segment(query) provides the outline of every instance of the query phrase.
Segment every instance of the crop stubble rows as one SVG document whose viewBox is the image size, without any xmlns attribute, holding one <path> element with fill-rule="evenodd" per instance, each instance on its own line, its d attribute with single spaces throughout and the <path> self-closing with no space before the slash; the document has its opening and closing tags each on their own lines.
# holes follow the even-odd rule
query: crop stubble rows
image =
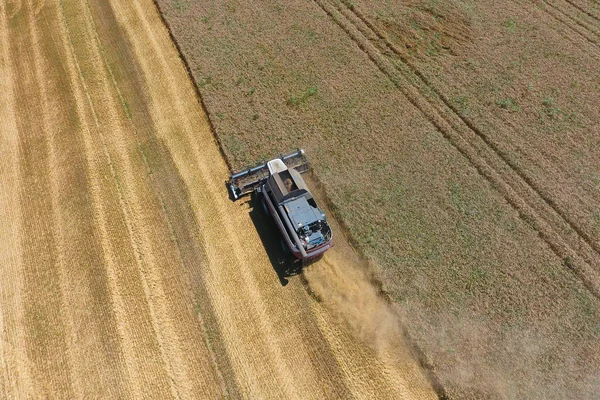
<svg viewBox="0 0 600 400">
<path fill-rule="evenodd" d="M 57 1 L 11 2 L 1 6 L 3 55 L 1 61 L 4 90 L 1 104 L 3 150 L 1 208 L 8 222 L 1 227 L 3 272 L 15 278 L 2 284 L 2 386 L 5 396 L 92 397 L 248 397 L 369 397 L 384 393 L 395 399 L 402 394 L 424 399 L 433 395 L 410 354 L 390 346 L 382 355 L 353 336 L 344 325 L 310 297 L 299 281 L 282 291 L 243 205 L 229 203 L 222 184 L 228 172 L 190 82 L 152 2 L 122 2 Z"/>
</svg>

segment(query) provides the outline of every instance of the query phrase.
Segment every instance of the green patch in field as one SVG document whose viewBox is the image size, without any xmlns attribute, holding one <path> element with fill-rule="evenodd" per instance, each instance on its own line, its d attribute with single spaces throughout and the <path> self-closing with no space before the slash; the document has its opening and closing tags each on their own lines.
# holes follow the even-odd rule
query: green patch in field
<svg viewBox="0 0 600 400">
<path fill-rule="evenodd" d="M 547 117 L 552 118 L 559 118 L 563 113 L 561 109 L 555 106 L 553 97 L 547 97 L 542 100 L 543 110 L 543 112 Z"/>
<path fill-rule="evenodd" d="M 174 7 L 179 11 L 184 11 L 189 5 L 189 0 L 176 0 L 174 3 Z"/>
<path fill-rule="evenodd" d="M 356 5 L 354 0 L 341 0 L 343 4 L 347 7 L 352 10 L 354 9 Z"/>
<path fill-rule="evenodd" d="M 513 112 L 518 112 L 520 111 L 520 107 L 516 102 L 515 100 L 510 97 L 506 97 L 495 102 L 497 106 L 508 111 Z"/>
<path fill-rule="evenodd" d="M 579 289 L 576 293 L 576 298 L 579 303 L 581 311 L 588 317 L 594 317 L 597 313 L 597 308 L 596 303 L 594 299 L 587 290 Z"/>
<path fill-rule="evenodd" d="M 475 267 L 469 272 L 469 276 L 468 278 L 470 283 L 478 285 L 484 285 L 487 283 L 489 276 L 489 271 L 480 267 Z"/>
<path fill-rule="evenodd" d="M 291 106 L 299 106 L 306 103 L 310 97 L 314 96 L 318 91 L 318 88 L 315 86 L 308 88 L 305 92 L 298 96 L 292 96 L 287 100 L 287 104 Z"/>
<path fill-rule="evenodd" d="M 478 214 L 478 210 L 474 205 L 471 198 L 467 196 L 466 192 L 461 184 L 457 182 L 449 182 L 448 187 L 450 194 L 450 198 L 451 202 L 456 210 L 467 216 L 474 216 Z"/>
<path fill-rule="evenodd" d="M 234 136 L 224 136 L 223 138 L 224 144 L 226 149 L 228 149 L 232 156 L 234 161 L 237 162 L 244 160 L 244 153 L 246 149 L 245 145 L 237 138 Z"/>
<path fill-rule="evenodd" d="M 517 24 L 514 20 L 510 19 L 505 21 L 504 21 L 503 25 L 507 30 L 510 33 L 514 33 L 516 29 L 517 25 Z"/>
<path fill-rule="evenodd" d="M 426 131 L 421 138 L 420 143 L 423 148 L 423 149 L 428 150 L 435 148 L 435 146 L 439 146 L 442 141 L 443 137 L 441 137 L 440 133 L 436 131 Z"/>
<path fill-rule="evenodd" d="M 600 229 L 600 210 L 592 213 L 592 220 L 595 226 Z"/>
<path fill-rule="evenodd" d="M 204 78 L 201 78 L 198 82 L 198 86 L 202 88 L 208 85 L 212 82 L 212 76 L 208 76 Z"/>
<path fill-rule="evenodd" d="M 126 117 L 131 120 L 132 116 L 129 103 L 124 98 L 122 105 L 123 103 L 123 107 Z"/>
<path fill-rule="evenodd" d="M 468 106 L 468 100 L 466 96 L 459 96 L 451 99 L 452 104 L 454 105 L 459 113 L 463 115 L 467 115 L 471 112 Z"/>
<path fill-rule="evenodd" d="M 432 37 L 428 40 L 427 45 L 427 50 L 426 48 L 427 55 L 431 56 L 435 56 L 439 55 L 439 53 L 442 47 L 441 44 L 441 35 L 439 32 L 435 32 Z"/>
<path fill-rule="evenodd" d="M 148 174 L 152 174 L 156 169 L 160 168 L 160 163 L 158 151 L 155 144 L 150 141 L 146 141 L 138 144 L 138 149 L 147 166 L 148 170 Z"/>
<path fill-rule="evenodd" d="M 211 20 L 215 14 L 214 12 L 210 14 L 198 17 L 198 21 L 199 21 L 204 24 L 207 24 L 212 21 Z"/>
<path fill-rule="evenodd" d="M 320 37 L 318 33 L 312 29 L 307 27 L 300 26 L 299 24 L 293 24 L 290 28 L 290 32 L 297 38 L 306 40 L 310 43 L 316 43 Z"/>
</svg>

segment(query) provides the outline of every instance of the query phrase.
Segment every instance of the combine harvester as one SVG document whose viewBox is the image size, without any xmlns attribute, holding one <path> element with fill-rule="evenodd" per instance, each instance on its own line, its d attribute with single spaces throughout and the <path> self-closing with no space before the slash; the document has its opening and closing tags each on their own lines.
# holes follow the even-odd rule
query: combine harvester
<svg viewBox="0 0 600 400">
<path fill-rule="evenodd" d="M 314 199 L 301 175 L 308 170 L 308 164 L 302 148 L 294 152 L 280 156 L 269 161 L 238 172 L 232 173 L 228 185 L 234 201 L 245 195 L 255 192 L 261 195 L 261 200 L 266 214 L 272 216 L 283 236 L 283 240 L 286 247 L 297 259 L 303 262 L 320 256 L 332 246 L 332 232 L 324 213 L 317 205 Z"/>
</svg>

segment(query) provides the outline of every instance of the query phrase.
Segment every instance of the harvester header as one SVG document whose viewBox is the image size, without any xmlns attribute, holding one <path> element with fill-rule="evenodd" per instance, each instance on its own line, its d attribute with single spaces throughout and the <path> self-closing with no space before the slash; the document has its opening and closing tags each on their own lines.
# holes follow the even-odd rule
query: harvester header
<svg viewBox="0 0 600 400">
<path fill-rule="evenodd" d="M 238 171 L 233 171 L 227 184 L 234 200 L 236 200 L 245 195 L 253 192 L 259 188 L 270 175 L 268 165 L 269 160 L 264 160 L 257 164 Z M 285 154 L 273 157 L 282 160 L 288 168 L 292 168 L 301 173 L 308 171 L 308 162 L 303 149 L 296 149 L 298 150 Z"/>
</svg>

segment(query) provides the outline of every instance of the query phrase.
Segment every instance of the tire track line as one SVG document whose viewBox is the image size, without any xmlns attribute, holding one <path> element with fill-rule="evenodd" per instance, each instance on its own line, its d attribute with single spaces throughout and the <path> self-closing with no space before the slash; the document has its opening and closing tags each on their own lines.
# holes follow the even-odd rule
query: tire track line
<svg viewBox="0 0 600 400">
<path fill-rule="evenodd" d="M 536 8 L 550 16 L 555 21 L 559 23 L 552 26 L 548 25 L 550 28 L 564 39 L 572 44 L 583 52 L 599 61 L 600 63 L 600 56 L 594 51 L 595 47 L 594 43 L 589 40 L 585 35 L 581 34 L 578 30 L 562 20 L 562 19 L 538 4 L 532 3 L 529 0 L 528 4 L 533 4 Z M 525 6 L 518 0 L 512 0 L 520 6 Z M 559 26 L 565 26 L 566 31 L 557 27 Z M 573 31 L 576 35 L 568 34 Z M 582 39 L 582 41 L 576 39 L 578 38 Z"/>
<path fill-rule="evenodd" d="M 380 70 L 404 93 L 411 103 L 425 115 L 439 131 L 479 172 L 519 213 L 522 219 L 537 231 L 540 236 L 561 259 L 568 260 L 563 263 L 578 276 L 593 295 L 600 299 L 600 265 L 598 265 L 599 246 L 546 196 L 518 169 L 503 155 L 501 150 L 471 123 L 456 112 L 446 99 L 432 87 L 421 73 L 407 62 L 388 40 L 374 29 L 364 16 L 358 14 L 355 7 L 351 10 L 339 4 L 333 5 L 325 0 L 314 0 L 317 4 L 369 57 Z M 381 50 L 371 43 L 362 30 L 370 31 L 382 41 L 387 49 L 397 55 L 401 59 L 394 64 L 382 54 Z M 434 95 L 434 99 L 423 94 L 423 87 Z M 575 243 L 568 237 L 577 237 Z"/>
<path fill-rule="evenodd" d="M 404 75 L 414 88 L 421 91 L 420 95 L 439 111 L 440 115 L 457 131 L 462 130 L 473 138 L 472 143 L 486 146 L 494 152 L 487 158 L 488 163 L 496 159 L 496 171 L 511 170 L 517 175 L 512 180 L 522 185 L 523 189 L 532 192 L 527 194 L 522 194 L 523 197 L 531 197 L 530 200 L 539 202 L 541 207 L 550 207 L 549 214 L 554 216 L 552 223 L 560 225 L 564 224 L 568 226 L 561 226 L 559 231 L 572 230 L 578 237 L 583 238 L 590 248 L 585 252 L 594 251 L 600 256 L 600 242 L 596 242 L 589 234 L 585 232 L 550 198 L 513 162 L 507 157 L 499 146 L 493 142 L 468 119 L 462 115 L 445 95 L 437 90 L 419 70 L 403 56 L 401 51 L 396 48 L 385 35 L 378 30 L 358 9 L 346 10 L 353 14 L 367 28 L 367 33 L 357 27 L 365 36 L 371 34 L 378 40 L 382 41 L 385 48 L 398 56 L 404 68 L 394 65 L 396 69 Z M 426 96 L 422 93 L 424 89 L 430 91 L 435 96 Z M 571 241 L 571 246 L 575 248 L 579 247 L 579 243 Z M 589 259 L 594 260 L 595 255 Z M 414 73 L 414 77 L 409 76 Z"/>
<path fill-rule="evenodd" d="M 187 364 L 183 361 L 189 359 L 183 355 L 186 350 L 178 346 L 184 342 L 177 334 L 183 330 L 174 330 L 169 335 L 175 338 L 172 342 L 172 346 L 169 354 L 175 358 L 169 361 L 177 366 L 176 373 L 176 387 L 184 391 L 184 397 L 194 397 L 193 393 L 196 389 L 191 387 L 199 381 L 191 378 L 195 375 L 188 369 L 192 367 L 198 368 L 199 364 L 204 359 L 198 359 L 192 364 Z M 86 0 L 87 13 L 90 17 L 90 23 L 93 29 L 95 39 L 115 92 L 115 102 L 120 103 L 123 109 L 127 109 L 127 104 L 122 91 L 116 79 L 115 74 L 108 61 L 98 33 L 98 28 L 95 24 L 89 4 Z M 133 133 L 132 138 L 137 145 L 137 152 L 144 165 L 148 180 L 156 184 L 151 166 L 140 141 L 140 127 L 136 125 L 133 119 L 129 118 L 130 131 Z M 175 248 L 178 258 L 180 266 L 183 262 L 180 256 L 181 252 L 176 239 L 173 236 L 173 225 L 165 208 L 167 202 L 160 190 L 157 190 L 155 185 L 154 193 L 160 206 L 161 213 L 161 217 L 165 222 Z M 203 387 L 197 390 L 206 395 L 206 391 L 219 386 L 219 382 L 208 383 L 204 382 Z M 203 341 L 192 341 L 187 341 L 186 345 L 198 345 L 197 343 Z M 182 329 L 187 329 L 186 334 L 190 334 L 189 327 L 185 327 L 181 326 Z M 210 353 L 210 345 L 202 349 Z M 200 353 L 186 351 L 196 357 Z M 177 319 L 179 324 L 185 323 Z M 211 368 L 212 372 L 219 373 Z M 181 313 L 182 310 L 178 309 L 177 312 Z M 172 307 L 176 307 L 173 303 Z M 207 354 L 211 359 L 210 354 Z"/>
<path fill-rule="evenodd" d="M 63 39 L 59 24 L 36 22 L 34 36 L 45 38 L 39 51 L 42 60 L 40 65 L 44 72 L 46 89 L 43 105 L 45 113 L 52 116 L 52 130 L 49 134 L 51 170 L 54 174 L 53 192 L 56 196 L 58 223 L 56 229 L 60 237 L 59 250 L 64 272 L 63 295 L 69 307 L 64 309 L 72 325 L 72 357 L 74 373 L 76 377 L 75 385 L 80 391 L 77 396 L 89 397 L 101 392 L 111 396 L 127 396 L 127 388 L 122 379 L 125 366 L 121 352 L 113 351 L 122 347 L 117 334 L 118 329 L 114 313 L 105 310 L 112 310 L 112 298 L 107 280 L 105 262 L 92 204 L 88 160 L 82 156 L 84 144 L 79 132 L 83 129 L 77 117 L 73 88 L 64 73 L 67 68 L 64 61 L 67 57 L 64 48 L 61 44 Z M 37 21 L 58 22 L 56 4 L 48 5 L 44 2 L 35 6 L 32 1 L 29 6 Z"/>
<path fill-rule="evenodd" d="M 587 10 L 582 6 L 576 3 L 575 1 L 571 0 L 563 0 L 565 1 L 578 10 L 583 13 L 587 15 L 591 18 L 597 21 L 600 21 L 600 19 L 598 16 Z"/>
<path fill-rule="evenodd" d="M 415 75 L 415 79 L 408 79 L 415 88 L 421 90 L 421 95 L 440 112 L 441 116 L 452 125 L 456 131 L 465 130 L 466 135 L 471 134 L 475 140 L 470 142 L 476 144 L 481 139 L 481 144 L 494 151 L 487 158 L 487 162 L 496 162 L 494 166 L 497 172 L 506 171 L 512 174 L 516 174 L 509 183 L 520 185 L 521 189 L 520 195 L 531 203 L 534 210 L 536 207 L 545 209 L 545 212 L 539 217 L 547 220 L 550 225 L 555 225 L 556 232 L 571 231 L 562 236 L 572 249 L 580 249 L 587 263 L 597 266 L 596 270 L 600 270 L 596 257 L 600 254 L 600 243 L 596 243 L 592 237 L 581 229 L 552 199 L 545 195 L 541 189 L 517 166 L 509 159 L 497 145 L 491 141 L 470 121 L 461 115 L 446 97 L 435 89 L 425 76 L 401 54 L 382 33 L 377 30 L 359 10 L 355 9 L 350 11 L 377 37 L 384 42 L 385 47 L 398 56 L 405 67 L 404 71 L 395 64 L 396 69 L 401 72 L 409 72 Z M 422 95 L 423 87 L 434 94 L 433 98 Z M 577 239 L 569 241 L 569 233 Z M 451 118 L 457 120 L 458 124 L 452 124 Z M 415 80 L 420 81 L 421 85 L 415 84 Z M 580 243 L 583 238 L 585 244 Z M 438 105 L 434 104 L 437 99 Z M 548 215 L 552 216 L 551 220 Z"/>
<path fill-rule="evenodd" d="M 134 329 L 129 326 L 127 308 L 119 287 L 119 279 L 117 271 L 119 267 L 119 259 L 110 240 L 111 235 L 115 236 L 114 230 L 115 222 L 112 223 L 112 235 L 108 227 L 109 215 L 105 205 L 109 196 L 113 194 L 111 189 L 106 190 L 106 184 L 100 173 L 108 167 L 114 188 L 119 189 L 115 182 L 115 174 L 110 156 L 104 143 L 100 143 L 97 150 L 91 138 L 94 136 L 101 137 L 100 124 L 91 99 L 70 35 L 62 0 L 58 0 L 57 15 L 61 28 L 65 53 L 69 55 L 66 63 L 69 76 L 76 102 L 76 107 L 79 120 L 84 131 L 81 136 L 84 143 L 86 158 L 90 165 L 89 171 L 91 184 L 92 201 L 105 261 L 106 273 L 112 300 L 111 304 L 113 312 L 116 316 L 120 350 L 123 354 L 126 367 L 126 376 L 135 398 L 147 397 L 151 393 L 143 389 L 144 383 L 149 383 L 141 372 L 142 368 L 136 355 L 134 342 L 137 335 Z M 86 104 L 90 111 L 91 118 L 86 111 Z M 102 158 L 106 159 L 106 163 L 100 163 Z M 101 154 L 93 154 L 100 149 Z M 122 214 L 118 215 L 123 218 Z"/>
<path fill-rule="evenodd" d="M 2 360 L 2 379 L 5 398 L 10 398 L 19 393 L 28 398 L 34 397 L 33 384 L 27 359 L 25 334 L 23 329 L 25 309 L 23 303 L 23 293 L 24 289 L 21 241 L 21 212 L 18 193 L 21 184 L 18 171 L 19 160 L 18 139 L 19 133 L 15 116 L 15 99 L 13 89 L 14 85 L 13 78 L 14 74 L 11 64 L 8 37 L 8 17 L 6 4 L 0 4 L 0 133 L 0 146 L 3 156 L 0 162 L 0 219 L 3 223 L 0 232 L 0 269 L 3 280 L 0 286 L 0 356 Z"/>
<path fill-rule="evenodd" d="M 566 21 L 560 17 L 552 16 L 558 20 L 580 35 L 586 38 L 590 42 L 594 44 L 595 46 L 600 47 L 600 43 L 598 38 L 600 38 L 600 34 L 597 30 L 592 27 L 587 23 L 578 19 L 556 5 L 546 0 L 542 0 L 543 3 L 554 10 L 557 13 L 570 20 L 583 29 L 583 32 L 576 26 Z M 552 13 L 543 7 L 537 6 L 541 9 L 552 15 Z M 569 4 L 573 6 L 572 2 L 566 1 L 563 3 Z M 593 35 L 589 37 L 586 32 L 590 33 Z M 538 3 L 536 1 L 536 6 Z"/>
<path fill-rule="evenodd" d="M 567 14 L 559 8 L 551 4 L 546 0 L 528 0 L 527 2 L 534 5 L 537 8 L 548 15 L 571 31 L 575 33 L 596 48 L 600 48 L 600 42 L 596 38 L 588 36 L 589 29 L 584 26 L 571 16 Z M 568 35 L 564 35 L 556 29 L 555 30 L 563 37 L 580 48 L 584 51 L 587 51 L 577 43 L 573 38 Z M 565 17 L 574 20 L 578 25 L 582 26 L 583 30 L 571 24 L 564 19 Z M 598 55 L 594 53 L 595 54 L 591 54 L 594 58 L 599 59 Z M 520 3 L 519 1 L 515 0 L 515 2 Z"/>
<path fill-rule="evenodd" d="M 94 48 L 100 66 L 103 97 L 102 103 L 107 105 L 106 116 L 110 122 L 112 132 L 121 134 L 105 136 L 108 145 L 117 156 L 115 165 L 122 168 L 123 180 L 118 182 L 123 192 L 123 207 L 138 262 L 138 268 L 147 303 L 150 311 L 154 334 L 158 341 L 162 361 L 166 369 L 171 395 L 176 398 L 183 397 L 193 397 L 191 390 L 191 377 L 185 375 L 180 366 L 185 365 L 182 361 L 185 357 L 182 349 L 177 344 L 181 342 L 167 305 L 169 297 L 163 284 L 159 267 L 163 264 L 171 264 L 164 258 L 166 254 L 152 230 L 161 225 L 156 214 L 150 215 L 149 211 L 158 209 L 152 203 L 153 195 L 148 184 L 135 177 L 148 178 L 148 165 L 139 154 L 139 145 L 130 136 L 131 122 L 124 122 L 129 118 L 123 106 L 123 98 L 105 54 L 105 50 L 98 36 L 98 32 L 88 3 L 82 0 L 84 22 L 93 36 Z"/>
</svg>

